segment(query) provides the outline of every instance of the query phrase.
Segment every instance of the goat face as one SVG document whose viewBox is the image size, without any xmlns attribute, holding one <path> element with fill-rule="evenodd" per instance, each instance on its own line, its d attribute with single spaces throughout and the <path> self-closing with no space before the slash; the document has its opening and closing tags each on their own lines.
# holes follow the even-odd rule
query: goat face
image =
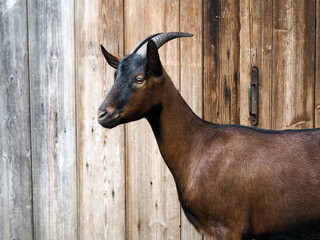
<svg viewBox="0 0 320 240">
<path fill-rule="evenodd" d="M 102 51 L 108 63 L 116 69 L 114 85 L 99 108 L 99 122 L 103 127 L 112 128 L 120 124 L 140 119 L 144 117 L 152 107 L 158 105 L 160 100 L 159 87 L 164 79 L 162 75 L 162 68 L 157 47 L 151 39 L 147 45 L 147 53 L 145 57 L 135 53 L 129 55 L 120 60 L 106 51 L 101 45 Z"/>
</svg>

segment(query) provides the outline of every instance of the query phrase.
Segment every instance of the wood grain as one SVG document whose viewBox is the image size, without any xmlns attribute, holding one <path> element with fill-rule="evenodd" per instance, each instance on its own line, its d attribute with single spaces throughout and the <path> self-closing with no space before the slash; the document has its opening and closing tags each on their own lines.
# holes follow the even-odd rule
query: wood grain
<svg viewBox="0 0 320 240">
<path fill-rule="evenodd" d="M 203 56 L 204 60 L 203 77 L 204 90 L 203 94 L 204 104 L 204 118 L 209 121 L 217 123 L 221 122 L 220 117 L 220 109 L 219 105 L 221 101 L 218 92 L 220 84 L 219 83 L 219 76 L 220 74 L 219 67 L 221 63 L 220 60 L 220 41 L 219 37 L 220 23 L 221 18 L 219 8 L 219 1 L 210 1 L 206 0 L 204 3 L 203 19 L 204 17 L 203 26 Z"/>
<path fill-rule="evenodd" d="M 123 5 L 121 1 L 104 1 L 96 0 L 92 1 L 82 0 L 77 3 L 76 13 L 76 25 L 77 93 L 78 143 L 79 195 L 79 217 L 78 221 L 79 227 L 79 239 L 125 239 L 125 138 L 124 125 L 108 131 L 98 124 L 97 115 L 99 107 L 114 82 L 114 69 L 107 64 L 100 50 L 100 43 L 113 54 L 123 57 Z"/>
<path fill-rule="evenodd" d="M 29 96 L 28 59 L 27 28 L 27 20 L 26 1 L 13 2 L 5 1 L 0 8 L 0 112 L 1 119 L 0 126 L 0 221 L 0 239 L 33 239 L 32 206 L 31 148 Z"/>
<path fill-rule="evenodd" d="M 276 129 L 295 128 L 313 128 L 314 74 L 314 55 L 315 13 L 315 1 L 310 0 L 300 1 L 287 0 L 285 1 L 273 1 L 273 66 L 272 101 L 272 128 Z"/>
<path fill-rule="evenodd" d="M 204 97 L 204 117 L 208 120 L 217 123 L 232 123 L 237 124 L 240 122 L 239 107 L 239 95 L 238 95 L 240 71 L 240 60 L 239 56 L 240 50 L 239 33 L 240 29 L 239 6 L 238 1 L 226 2 L 228 1 L 204 1 L 204 44 L 203 48 L 204 54 Z"/>
<path fill-rule="evenodd" d="M 126 239 L 180 239 L 180 216 L 179 203 L 176 188 L 172 177 L 161 156 L 154 136 L 149 125 L 146 120 L 141 120 L 127 125 L 127 186 L 126 193 L 127 201 L 126 205 L 127 217 L 127 222 Z M 179 31 L 179 1 L 163 1 L 159 0 L 155 1 L 133 1 L 125 0 L 125 45 L 126 53 L 129 53 L 132 49 L 140 40 L 149 35 L 158 32 L 162 32 Z M 161 61 L 168 73 L 176 84 L 179 84 L 178 80 L 179 72 L 179 40 L 172 40 L 159 50 Z"/>
<path fill-rule="evenodd" d="M 75 78 L 74 69 L 75 65 L 74 50 L 74 6 L 73 1 L 66 2 L 57 0 L 47 1 L 34 0 L 28 2 L 28 18 L 30 89 L 32 155 L 34 238 L 38 239 L 77 239 L 77 192 L 76 169 L 76 122 L 75 99 Z"/>
<path fill-rule="evenodd" d="M 243 0 L 240 5 L 240 23 L 241 27 L 240 34 L 240 91 L 239 89 L 240 98 L 239 102 L 240 106 L 240 124 L 250 126 L 250 118 L 248 109 L 249 109 L 248 93 L 249 93 L 248 89 L 250 82 L 250 71 L 251 65 L 250 61 L 251 59 L 250 36 L 250 0 Z"/>
<path fill-rule="evenodd" d="M 320 127 L 320 0 L 316 0 L 316 20 L 315 47 L 315 94 L 315 127 Z"/>
<path fill-rule="evenodd" d="M 195 1 L 188 0 L 180 2 L 180 30 L 183 32 L 188 32 L 195 35 L 190 39 L 181 39 L 180 43 L 181 45 L 180 58 L 181 66 L 181 94 L 182 96 L 190 107 L 199 117 L 203 117 L 203 102 L 202 95 L 203 87 L 202 70 L 203 66 L 202 53 L 202 1 L 198 0 Z M 182 214 L 181 219 L 181 239 L 201 239 L 202 237 L 196 230 L 192 224 L 186 218 L 182 210 L 181 209 Z M 188 51 L 183 51 L 184 48 Z"/>
<path fill-rule="evenodd" d="M 259 123 L 257 127 L 261 128 L 270 129 L 272 128 L 271 123 L 271 118 L 272 114 L 271 110 L 272 102 L 271 103 L 272 95 L 273 65 L 273 18 L 272 20 L 273 12 L 273 0 L 259 1 L 250 0 L 250 62 L 248 61 L 250 68 L 257 66 L 259 73 Z"/>
</svg>

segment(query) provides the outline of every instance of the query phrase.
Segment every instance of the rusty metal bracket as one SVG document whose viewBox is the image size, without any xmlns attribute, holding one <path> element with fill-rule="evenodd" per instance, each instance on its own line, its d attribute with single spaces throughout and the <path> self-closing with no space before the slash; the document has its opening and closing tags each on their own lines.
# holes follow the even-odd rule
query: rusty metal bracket
<svg viewBox="0 0 320 240">
<path fill-rule="evenodd" d="M 251 82 L 249 86 L 249 109 L 250 121 L 253 126 L 257 126 L 259 121 L 259 75 L 258 68 L 256 67 L 252 67 L 250 73 L 251 78 Z"/>
</svg>

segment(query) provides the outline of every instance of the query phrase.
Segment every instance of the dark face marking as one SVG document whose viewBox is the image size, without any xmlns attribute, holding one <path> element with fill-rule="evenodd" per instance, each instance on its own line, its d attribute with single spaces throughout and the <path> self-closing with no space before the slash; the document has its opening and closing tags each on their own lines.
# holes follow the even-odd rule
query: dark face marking
<svg viewBox="0 0 320 240">
<path fill-rule="evenodd" d="M 143 117 L 143 114 L 138 110 L 143 102 L 144 98 L 143 90 L 145 90 L 147 83 L 146 83 L 148 76 L 148 67 L 147 60 L 139 55 L 133 54 L 122 59 L 115 73 L 115 81 L 113 86 L 105 99 L 99 108 L 102 111 L 107 111 L 107 114 L 103 118 L 99 118 L 99 123 L 105 127 L 112 128 L 120 124 L 139 119 Z"/>
<path fill-rule="evenodd" d="M 147 78 L 147 60 L 138 55 L 135 54 L 123 59 L 120 63 L 118 68 L 116 71 L 116 76 L 114 85 L 119 92 L 118 97 L 118 107 L 123 108 L 128 102 L 131 96 L 131 93 L 135 91 L 137 87 L 135 78 L 142 74 L 145 79 Z"/>
</svg>

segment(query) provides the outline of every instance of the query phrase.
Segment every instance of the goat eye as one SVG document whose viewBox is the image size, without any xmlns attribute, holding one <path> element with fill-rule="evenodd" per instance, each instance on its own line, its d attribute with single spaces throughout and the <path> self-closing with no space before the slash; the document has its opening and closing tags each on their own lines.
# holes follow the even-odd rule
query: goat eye
<svg viewBox="0 0 320 240">
<path fill-rule="evenodd" d="M 140 75 L 136 77 L 136 83 L 138 84 L 142 84 L 144 82 L 145 78 L 142 76 Z"/>
</svg>

